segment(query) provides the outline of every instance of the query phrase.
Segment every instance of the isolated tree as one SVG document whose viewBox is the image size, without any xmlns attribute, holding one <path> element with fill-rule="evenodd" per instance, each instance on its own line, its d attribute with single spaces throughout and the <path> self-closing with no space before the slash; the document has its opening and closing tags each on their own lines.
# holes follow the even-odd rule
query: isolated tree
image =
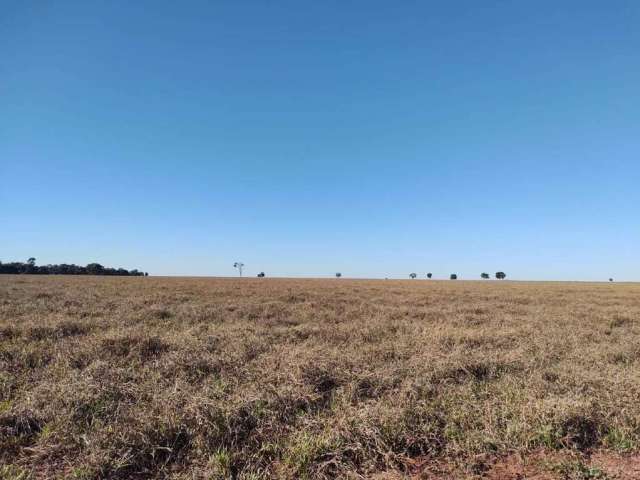
<svg viewBox="0 0 640 480">
<path fill-rule="evenodd" d="M 613 278 L 609 278 L 609 281 L 612 282 L 613 282 Z"/>
<path fill-rule="evenodd" d="M 343 275 L 339 272 L 338 272 L 335 274 L 336 278 L 339 278 Z"/>
<path fill-rule="evenodd" d="M 450 276 L 450 280 L 457 280 L 457 274 L 451 274 Z"/>
<path fill-rule="evenodd" d="M 481 278 L 484 279 L 489 279 L 490 277 L 488 273 L 481 273 Z"/>
<path fill-rule="evenodd" d="M 36 260 L 36 258 L 34 257 L 30 257 L 27 261 L 27 263 L 31 266 L 35 266 Z"/>
<path fill-rule="evenodd" d="M 149 275 L 148 272 L 144 272 L 144 276 L 147 277 Z"/>
<path fill-rule="evenodd" d="M 495 278 L 501 280 L 505 278 L 506 278 L 506 274 L 503 272 L 496 272 L 495 274 Z"/>
<path fill-rule="evenodd" d="M 239 276 L 242 277 L 242 273 L 244 265 L 242 262 L 235 262 L 233 266 L 238 269 L 239 273 Z"/>
<path fill-rule="evenodd" d="M 432 273 L 428 273 L 426 274 L 427 278 L 431 279 L 432 277 Z"/>
<path fill-rule="evenodd" d="M 263 272 L 259 272 L 261 273 L 257 274 L 258 279 L 259 278 L 263 278 L 265 277 L 265 273 Z"/>
<path fill-rule="evenodd" d="M 409 275 L 411 279 L 415 279 L 417 276 L 417 274 L 416 273 L 412 273 Z"/>
</svg>

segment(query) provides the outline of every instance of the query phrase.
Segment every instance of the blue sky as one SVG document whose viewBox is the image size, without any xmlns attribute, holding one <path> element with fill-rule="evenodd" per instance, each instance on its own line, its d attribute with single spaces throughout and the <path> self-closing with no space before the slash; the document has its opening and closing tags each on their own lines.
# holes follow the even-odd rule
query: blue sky
<svg viewBox="0 0 640 480">
<path fill-rule="evenodd" d="M 411 272 L 476 279 L 481 272 L 503 270 L 516 279 L 640 280 L 640 3 L 633 1 L 562 1 L 320 2 L 0 1 L 0 261 L 38 257 L 38 263 L 98 263 L 147 270 L 153 274 L 234 275 L 233 261 L 244 261 L 247 275 L 330 275 L 339 270 L 346 276 L 405 277 Z"/>
</svg>

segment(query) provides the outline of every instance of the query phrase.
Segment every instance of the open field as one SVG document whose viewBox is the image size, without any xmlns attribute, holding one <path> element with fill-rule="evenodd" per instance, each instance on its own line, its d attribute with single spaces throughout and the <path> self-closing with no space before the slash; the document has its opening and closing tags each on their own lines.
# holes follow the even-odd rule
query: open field
<svg viewBox="0 0 640 480">
<path fill-rule="evenodd" d="M 181 479 L 228 478 L 531 478 L 540 479 L 640 478 L 640 284 L 625 284 L 322 280 L 71 277 L 0 275 L 0 479 L 37 478 L 163 478 Z"/>
</svg>

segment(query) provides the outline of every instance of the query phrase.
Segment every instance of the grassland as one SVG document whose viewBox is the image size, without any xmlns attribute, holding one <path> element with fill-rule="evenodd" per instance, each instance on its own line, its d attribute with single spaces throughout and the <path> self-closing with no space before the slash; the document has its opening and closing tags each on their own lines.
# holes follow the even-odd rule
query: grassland
<svg viewBox="0 0 640 480">
<path fill-rule="evenodd" d="M 393 281 L 77 277 L 0 275 L 0 478 L 170 478 L 174 479 L 235 478 L 534 478 L 541 479 L 640 478 L 640 284 Z"/>
</svg>

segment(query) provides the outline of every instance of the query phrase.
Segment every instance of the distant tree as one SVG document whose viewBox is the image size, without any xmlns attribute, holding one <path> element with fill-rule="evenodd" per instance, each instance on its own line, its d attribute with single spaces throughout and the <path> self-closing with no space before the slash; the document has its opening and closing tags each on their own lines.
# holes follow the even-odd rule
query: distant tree
<svg viewBox="0 0 640 480">
<path fill-rule="evenodd" d="M 35 274 L 38 273 L 38 269 L 35 265 L 36 261 L 35 257 L 31 257 L 28 259 L 26 264 L 22 264 L 23 266 L 21 269 L 21 273 Z"/>
<path fill-rule="evenodd" d="M 457 280 L 457 274 L 451 274 L 450 276 L 450 280 Z"/>
<path fill-rule="evenodd" d="M 613 278 L 609 278 L 609 281 L 612 282 L 613 282 Z"/>
<path fill-rule="evenodd" d="M 426 274 L 427 278 L 431 279 L 432 277 L 432 273 L 428 273 Z"/>
<path fill-rule="evenodd" d="M 484 279 L 489 279 L 490 277 L 488 273 L 481 273 L 481 278 Z"/>
<path fill-rule="evenodd" d="M 496 272 L 495 274 L 495 278 L 500 280 L 504 280 L 502 279 L 506 278 L 506 274 L 503 272 Z"/>
<path fill-rule="evenodd" d="M 417 276 L 417 274 L 416 273 L 412 273 L 409 275 L 411 279 L 415 279 Z"/>
<path fill-rule="evenodd" d="M 97 263 L 91 263 L 86 266 L 86 273 L 90 275 L 100 275 L 104 273 L 104 268 L 101 264 Z"/>
<path fill-rule="evenodd" d="M 147 277 L 149 275 L 148 272 L 144 272 L 144 276 Z"/>
<path fill-rule="evenodd" d="M 265 273 L 263 272 L 259 272 L 261 273 L 257 274 L 258 279 L 259 278 L 263 278 L 265 277 Z"/>
<path fill-rule="evenodd" d="M 4 263 L 4 264 L 0 262 L 0 273 L 5 274 L 15 274 L 22 273 L 19 267 L 23 264 L 16 262 Z"/>
<path fill-rule="evenodd" d="M 336 275 L 335 273 L 336 278 L 341 278 L 342 274 L 340 272 L 336 272 Z"/>
<path fill-rule="evenodd" d="M 238 269 L 239 273 L 239 276 L 242 277 L 242 273 L 244 265 L 242 262 L 235 262 L 233 266 Z"/>
</svg>

